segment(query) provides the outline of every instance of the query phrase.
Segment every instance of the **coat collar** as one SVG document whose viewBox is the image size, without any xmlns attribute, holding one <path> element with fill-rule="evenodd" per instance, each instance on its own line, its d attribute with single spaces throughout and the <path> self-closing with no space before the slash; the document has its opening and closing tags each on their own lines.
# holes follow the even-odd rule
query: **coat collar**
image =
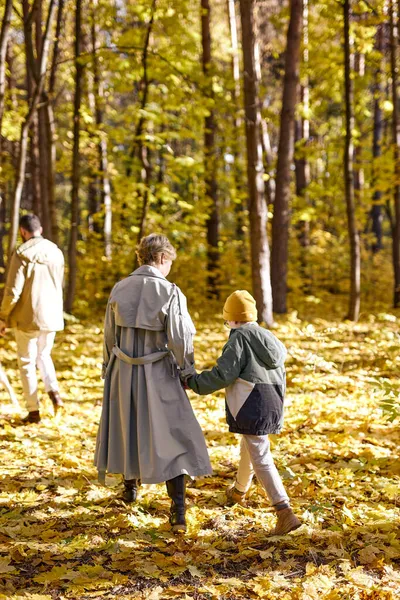
<svg viewBox="0 0 400 600">
<path fill-rule="evenodd" d="M 143 265 L 130 274 L 130 276 L 148 276 L 158 278 L 167 281 L 167 280 L 157 268 L 153 266 L 149 265 Z"/>
<path fill-rule="evenodd" d="M 21 253 L 30 248 L 36 245 L 45 239 L 41 236 L 35 236 L 24 242 L 18 247 L 17 252 Z"/>
</svg>

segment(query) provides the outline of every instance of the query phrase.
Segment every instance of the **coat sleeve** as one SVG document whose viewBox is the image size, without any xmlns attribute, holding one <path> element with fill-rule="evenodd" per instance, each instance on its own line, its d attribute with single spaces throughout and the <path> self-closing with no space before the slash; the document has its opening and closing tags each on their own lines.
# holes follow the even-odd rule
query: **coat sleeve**
<svg viewBox="0 0 400 600">
<path fill-rule="evenodd" d="M 108 303 L 105 316 L 104 327 L 103 356 L 102 378 L 104 379 L 105 375 L 111 355 L 112 349 L 115 343 L 115 317 L 113 308 L 111 303 L 109 301 Z"/>
<path fill-rule="evenodd" d="M 166 330 L 168 341 L 168 349 L 172 352 L 181 371 L 181 375 L 184 379 L 190 374 L 196 373 L 194 366 L 194 357 L 193 338 L 196 331 L 194 325 L 187 309 L 186 299 L 180 290 L 176 287 L 171 301 L 169 307 L 166 322 Z"/>
<path fill-rule="evenodd" d="M 22 293 L 25 283 L 25 265 L 15 251 L 10 260 L 10 264 L 3 298 L 0 310 L 0 319 L 7 322 L 11 313 L 15 307 Z"/>
<path fill-rule="evenodd" d="M 192 390 L 201 395 L 205 395 L 226 387 L 233 383 L 239 376 L 245 364 L 245 350 L 243 345 L 243 341 L 240 336 L 235 336 L 233 340 L 229 340 L 225 346 L 221 355 L 217 361 L 217 364 L 210 370 L 194 375 L 187 380 L 187 384 Z"/>
</svg>

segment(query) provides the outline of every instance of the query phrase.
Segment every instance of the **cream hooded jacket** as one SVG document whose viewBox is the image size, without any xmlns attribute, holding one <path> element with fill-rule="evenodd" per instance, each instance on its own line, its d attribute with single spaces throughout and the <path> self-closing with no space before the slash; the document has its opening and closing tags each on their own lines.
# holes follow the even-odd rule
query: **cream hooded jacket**
<svg viewBox="0 0 400 600">
<path fill-rule="evenodd" d="M 13 254 L 11 258 L 3 299 L 0 310 L 0 319 L 6 322 L 9 327 L 24 331 L 58 331 L 64 329 L 63 310 L 63 296 L 62 289 L 64 270 L 64 258 L 60 249 L 52 242 L 41 237 L 34 237 L 21 245 Z"/>
</svg>

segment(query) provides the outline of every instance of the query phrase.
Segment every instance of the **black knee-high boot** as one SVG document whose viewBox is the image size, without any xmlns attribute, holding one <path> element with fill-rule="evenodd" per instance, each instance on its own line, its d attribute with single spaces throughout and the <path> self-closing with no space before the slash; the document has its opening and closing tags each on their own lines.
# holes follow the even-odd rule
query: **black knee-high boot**
<svg viewBox="0 0 400 600">
<path fill-rule="evenodd" d="M 186 485 L 185 476 L 181 475 L 170 480 L 166 481 L 167 492 L 172 501 L 170 511 L 170 518 L 169 518 L 173 531 L 186 531 L 185 508 Z"/>
<path fill-rule="evenodd" d="M 128 503 L 132 503 L 136 501 L 137 497 L 138 480 L 137 479 L 133 479 L 129 480 L 124 479 L 124 483 L 123 500 Z"/>
</svg>

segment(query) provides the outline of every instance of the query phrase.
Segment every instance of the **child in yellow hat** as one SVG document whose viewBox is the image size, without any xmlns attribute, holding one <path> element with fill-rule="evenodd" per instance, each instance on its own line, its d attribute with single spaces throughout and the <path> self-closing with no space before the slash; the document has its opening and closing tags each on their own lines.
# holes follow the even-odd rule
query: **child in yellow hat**
<svg viewBox="0 0 400 600">
<path fill-rule="evenodd" d="M 255 299 L 245 290 L 237 290 L 228 297 L 223 308 L 223 316 L 231 329 L 229 338 L 216 365 L 211 370 L 189 376 L 185 383 L 196 393 L 203 395 L 212 393 L 226 387 L 226 417 L 230 432 L 242 434 L 239 466 L 234 485 L 226 491 L 228 501 L 243 504 L 255 473 L 259 482 L 263 485 L 269 498 L 277 513 L 277 525 L 271 532 L 272 535 L 283 535 L 299 527 L 301 523 L 291 509 L 289 499 L 272 457 L 268 435 L 281 432 L 283 422 L 283 410 L 286 381 L 284 363 L 287 353 L 285 347 L 271 332 L 257 324 L 257 312 Z"/>
</svg>

